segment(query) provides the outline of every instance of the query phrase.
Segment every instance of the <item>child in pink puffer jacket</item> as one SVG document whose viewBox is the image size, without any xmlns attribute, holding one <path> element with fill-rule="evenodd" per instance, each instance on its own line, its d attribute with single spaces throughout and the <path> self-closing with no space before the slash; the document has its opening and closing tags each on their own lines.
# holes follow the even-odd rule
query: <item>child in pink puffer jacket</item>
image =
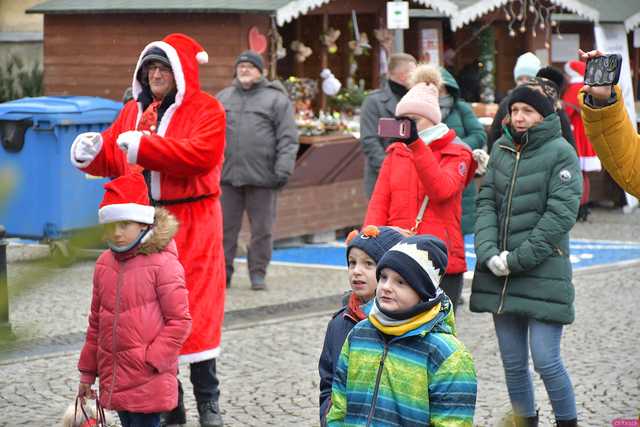
<svg viewBox="0 0 640 427">
<path fill-rule="evenodd" d="M 178 227 L 176 219 L 164 209 L 150 206 L 145 181 L 139 173 L 118 177 L 105 185 L 106 192 L 99 210 L 99 220 L 105 227 L 105 236 L 110 249 L 101 254 L 96 264 L 93 283 L 93 294 L 86 338 L 79 360 L 80 382 L 78 392 L 80 399 L 96 397 L 91 387 L 97 376 L 100 384 L 100 401 L 104 408 L 118 411 L 123 427 L 134 426 L 156 427 L 160 425 L 160 413 L 177 407 L 178 393 L 177 378 L 178 354 L 192 327 L 183 268 L 179 261 L 175 243 L 173 239 Z"/>
</svg>

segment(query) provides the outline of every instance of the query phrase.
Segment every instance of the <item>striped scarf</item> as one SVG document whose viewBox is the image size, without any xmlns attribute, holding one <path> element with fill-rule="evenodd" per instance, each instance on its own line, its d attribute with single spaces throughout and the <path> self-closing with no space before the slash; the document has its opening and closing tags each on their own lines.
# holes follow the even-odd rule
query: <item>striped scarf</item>
<svg viewBox="0 0 640 427">
<path fill-rule="evenodd" d="M 389 317 L 379 310 L 377 299 L 375 299 L 368 317 L 375 328 L 386 335 L 399 336 L 403 335 L 408 332 L 416 329 L 434 319 L 440 311 L 441 307 L 441 303 L 437 304 L 428 310 L 406 320 L 396 320 Z"/>
</svg>

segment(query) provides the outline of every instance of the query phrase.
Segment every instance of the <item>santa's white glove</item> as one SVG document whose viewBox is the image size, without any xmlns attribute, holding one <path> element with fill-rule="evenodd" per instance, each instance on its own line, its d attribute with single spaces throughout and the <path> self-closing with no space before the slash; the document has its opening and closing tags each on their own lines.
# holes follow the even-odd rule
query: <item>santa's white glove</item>
<svg viewBox="0 0 640 427">
<path fill-rule="evenodd" d="M 121 150 L 127 154 L 127 159 L 128 163 L 133 164 L 137 164 L 137 155 L 140 143 L 140 139 L 145 134 L 141 131 L 127 131 L 120 134 L 117 138 L 116 143 Z"/>
<path fill-rule="evenodd" d="M 489 154 L 485 150 L 481 149 L 474 149 L 472 152 L 472 158 L 477 162 L 477 167 L 475 172 L 476 176 L 482 176 L 486 173 L 486 169 L 489 159 Z"/>
<path fill-rule="evenodd" d="M 495 276 L 507 276 L 509 273 L 507 265 L 504 262 L 499 255 L 495 255 L 490 258 L 487 262 L 487 266 Z"/>
<path fill-rule="evenodd" d="M 508 266 L 507 255 L 508 257 L 509 251 L 502 251 L 499 256 L 503 263 L 506 269 L 507 275 L 511 274 L 510 273 L 510 270 Z"/>
<path fill-rule="evenodd" d="M 71 147 L 71 161 L 78 166 L 92 161 L 100 151 L 102 146 L 102 137 L 100 133 L 94 132 L 87 132 L 81 134 L 76 137 Z"/>
</svg>

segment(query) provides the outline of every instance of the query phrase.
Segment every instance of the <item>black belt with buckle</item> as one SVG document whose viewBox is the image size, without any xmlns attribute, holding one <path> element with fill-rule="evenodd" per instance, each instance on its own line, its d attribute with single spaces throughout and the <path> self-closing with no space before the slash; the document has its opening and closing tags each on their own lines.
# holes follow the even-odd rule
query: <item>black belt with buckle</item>
<svg viewBox="0 0 640 427">
<path fill-rule="evenodd" d="M 175 199 L 156 200 L 152 199 L 151 200 L 152 205 L 157 206 L 163 206 L 172 205 L 195 202 L 212 196 L 212 194 L 205 194 L 198 196 L 185 198 Z"/>
</svg>

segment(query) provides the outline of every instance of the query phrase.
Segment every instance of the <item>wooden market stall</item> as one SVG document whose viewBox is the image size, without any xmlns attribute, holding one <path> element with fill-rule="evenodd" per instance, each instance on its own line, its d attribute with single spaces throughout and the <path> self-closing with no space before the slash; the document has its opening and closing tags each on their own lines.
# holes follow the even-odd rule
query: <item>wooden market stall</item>
<svg viewBox="0 0 640 427">
<path fill-rule="evenodd" d="M 127 3 L 96 0 L 50 0 L 31 8 L 27 12 L 44 14 L 44 86 L 46 95 L 94 95 L 119 100 L 130 83 L 132 73 L 140 51 L 149 41 L 160 39 L 170 32 L 184 32 L 196 38 L 209 53 L 210 61 L 199 70 L 203 89 L 213 94 L 228 85 L 233 78 L 235 57 L 242 51 L 251 48 L 263 55 L 270 78 L 280 78 L 291 91 L 300 88 L 298 82 L 288 83 L 289 76 L 315 86 L 312 95 L 292 96 L 302 113 L 300 119 L 315 117 L 302 126 L 301 146 L 295 171 L 279 198 L 275 239 L 326 232 L 361 225 L 366 208 L 362 179 L 364 159 L 357 137 L 358 110 L 366 90 L 378 88 L 384 72 L 381 62 L 391 51 L 391 34 L 386 28 L 386 0 L 301 0 L 223 1 L 219 0 L 169 1 L 133 0 Z M 322 90 L 321 70 L 328 68 L 342 84 L 341 95 L 330 99 Z M 443 3 L 451 10 L 451 1 L 434 2 L 422 0 L 410 3 L 412 7 L 422 8 L 431 3 Z M 441 38 L 441 21 L 447 17 L 438 11 L 434 26 L 439 28 L 434 37 Z M 322 121 L 316 119 L 321 110 L 336 111 L 341 114 L 327 114 Z M 405 31 L 407 40 L 417 40 L 418 30 Z"/>
<path fill-rule="evenodd" d="M 331 231 L 360 225 L 366 209 L 362 181 L 364 159 L 358 140 L 358 114 L 360 104 L 367 91 L 378 88 L 385 77 L 386 58 L 393 52 L 393 32 L 386 29 L 386 0 L 204 0 L 176 1 L 133 0 L 127 3 L 98 0 L 50 0 L 32 8 L 27 12 L 44 14 L 44 87 L 47 95 L 91 95 L 120 99 L 130 80 L 139 53 L 143 46 L 172 32 L 184 32 L 196 38 L 209 53 L 210 62 L 200 68 L 202 88 L 213 94 L 229 84 L 233 78 L 235 57 L 249 47 L 263 55 L 269 77 L 283 82 L 296 106 L 302 136 L 295 172 L 280 196 L 275 234 L 276 239 Z M 514 13 L 525 0 L 417 0 L 410 2 L 410 27 L 403 32 L 404 50 L 420 60 L 427 60 L 447 67 L 458 80 L 465 100 L 472 102 L 477 113 L 487 124 L 496 110 L 496 103 L 513 85 L 512 71 L 517 57 L 526 51 L 533 51 L 548 62 L 554 58 L 558 28 L 550 25 L 553 18 L 558 21 L 564 34 L 578 34 L 581 48 L 593 48 L 593 22 L 605 14 L 606 0 L 526 0 L 537 11 L 518 21 Z M 326 68 L 342 86 L 337 96 L 326 96 L 320 74 Z M 531 31 L 537 13 L 547 24 L 544 30 Z M 603 185 L 602 197 L 611 195 L 610 187 Z M 592 192 L 596 198 L 600 191 L 597 183 Z M 637 49 L 633 63 L 638 68 Z M 620 0 L 625 5 L 635 0 Z"/>
</svg>

